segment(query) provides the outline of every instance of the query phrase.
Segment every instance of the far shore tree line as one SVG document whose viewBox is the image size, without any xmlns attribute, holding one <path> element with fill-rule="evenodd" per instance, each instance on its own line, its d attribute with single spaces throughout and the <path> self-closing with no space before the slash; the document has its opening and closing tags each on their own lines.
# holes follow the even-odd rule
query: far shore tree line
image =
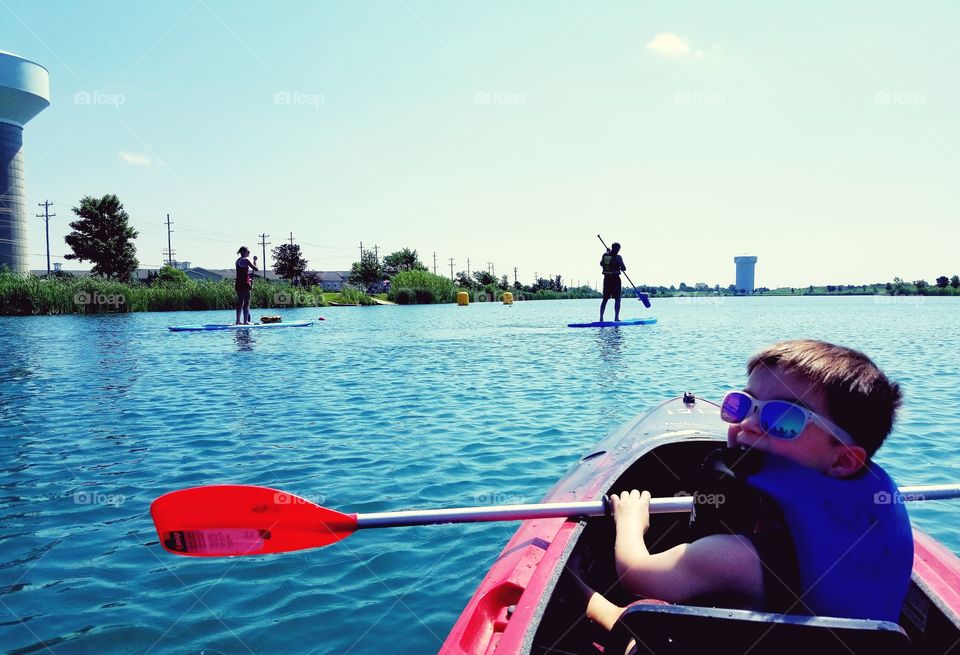
<svg viewBox="0 0 960 655">
<path fill-rule="evenodd" d="M 212 309 L 229 306 L 230 282 L 215 283 L 193 281 L 182 271 L 168 265 L 149 274 L 145 284 L 131 279 L 139 266 L 134 241 L 139 233 L 129 225 L 129 216 L 116 195 L 110 194 L 101 197 L 85 196 L 72 211 L 77 218 L 69 224 L 73 231 L 64 238 L 71 251 L 65 259 L 92 262 L 91 276 L 106 281 L 119 295 L 126 288 L 127 296 L 141 298 L 140 306 L 154 308 Z M 467 291 L 482 300 L 498 299 L 508 290 L 522 299 L 588 298 L 600 296 L 596 290 L 587 285 L 571 288 L 564 284 L 561 276 L 537 279 L 531 284 L 510 282 L 507 275 L 497 277 L 487 271 L 459 272 L 452 279 L 429 272 L 414 249 L 406 247 L 380 258 L 374 250 L 362 250 L 360 260 L 352 264 L 348 283 L 341 291 L 339 300 L 354 304 L 373 304 L 370 294 L 379 293 L 400 304 L 455 302 L 458 291 Z M 836 285 L 770 288 L 760 286 L 751 293 L 730 285 L 724 287 L 702 283 L 665 286 L 642 285 L 637 288 L 653 297 L 690 296 L 841 295 L 960 295 L 960 275 L 938 276 L 932 285 L 923 279 L 908 282 L 896 276 L 893 281 L 862 285 Z M 324 304 L 321 274 L 309 269 L 299 244 L 285 243 L 272 248 L 273 272 L 279 279 L 264 287 L 265 279 L 255 281 L 254 306 L 284 306 L 275 300 L 310 293 L 316 298 L 298 304 Z M 41 309 L 48 306 L 53 313 L 65 312 L 63 300 L 53 300 L 49 290 L 35 285 L 11 285 L 11 273 L 0 270 L 0 313 L 46 313 Z M 175 299 L 160 293 L 152 296 L 131 292 L 136 287 L 155 287 L 159 292 L 177 290 Z M 74 276 L 58 270 L 50 274 L 51 278 L 67 283 Z M 47 301 L 31 304 L 27 299 L 36 294 L 45 295 Z M 633 296 L 633 288 L 624 285 L 623 296 Z M 99 286 L 77 294 L 96 295 Z M 134 311 L 129 305 L 114 310 Z M 290 290 L 276 292 L 281 286 Z M 10 312 L 11 306 L 21 311 Z M 223 286 L 214 291 L 212 285 Z"/>
</svg>

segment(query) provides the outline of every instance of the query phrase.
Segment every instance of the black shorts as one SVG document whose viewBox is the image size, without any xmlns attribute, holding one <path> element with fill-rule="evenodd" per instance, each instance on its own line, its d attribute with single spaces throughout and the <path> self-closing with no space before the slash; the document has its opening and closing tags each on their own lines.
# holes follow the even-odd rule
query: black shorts
<svg viewBox="0 0 960 655">
<path fill-rule="evenodd" d="M 621 294 L 621 280 L 619 275 L 604 275 L 603 282 L 603 299 L 615 298 L 619 298 Z"/>
</svg>

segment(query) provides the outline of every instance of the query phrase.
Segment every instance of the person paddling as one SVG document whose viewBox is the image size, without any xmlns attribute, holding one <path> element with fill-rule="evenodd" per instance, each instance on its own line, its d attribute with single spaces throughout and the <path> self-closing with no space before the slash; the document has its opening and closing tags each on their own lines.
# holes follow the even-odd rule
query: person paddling
<svg viewBox="0 0 960 655">
<path fill-rule="evenodd" d="M 246 246 L 241 246 L 238 252 L 239 257 L 235 263 L 236 274 L 235 289 L 237 294 L 236 315 L 236 325 L 249 325 L 251 320 L 250 307 L 252 284 L 252 271 L 258 271 L 257 262 L 257 256 L 253 256 L 252 262 L 249 258 L 250 252 Z"/>
<path fill-rule="evenodd" d="M 603 297 L 600 307 L 600 322 L 603 322 L 605 309 L 608 300 L 612 297 L 615 302 L 615 321 L 620 321 L 619 315 L 621 302 L 621 281 L 620 277 L 621 271 L 626 271 L 626 267 L 620 254 L 621 243 L 614 242 L 602 257 L 600 263 L 603 274 Z"/>
</svg>

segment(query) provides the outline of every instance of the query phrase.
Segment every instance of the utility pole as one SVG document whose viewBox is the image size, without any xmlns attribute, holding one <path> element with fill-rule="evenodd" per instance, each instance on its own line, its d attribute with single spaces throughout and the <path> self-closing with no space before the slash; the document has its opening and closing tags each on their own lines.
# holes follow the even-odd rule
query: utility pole
<svg viewBox="0 0 960 655">
<path fill-rule="evenodd" d="M 358 261 L 362 262 L 363 254 L 363 245 L 361 240 L 360 245 L 360 260 Z"/>
<path fill-rule="evenodd" d="M 167 254 L 167 264 L 172 267 L 173 265 L 173 254 L 171 238 L 172 231 L 171 228 L 172 223 L 170 219 L 170 215 L 167 214 L 166 224 L 167 228 L 168 243 Z"/>
<path fill-rule="evenodd" d="M 455 259 L 451 258 L 449 260 L 451 281 L 454 281 L 454 274 L 453 272 L 454 260 Z"/>
<path fill-rule="evenodd" d="M 379 264 L 378 244 L 375 244 L 374 248 L 376 260 Z"/>
<path fill-rule="evenodd" d="M 47 275 L 49 276 L 51 272 L 49 237 L 49 219 L 57 215 L 49 213 L 49 209 L 52 204 L 48 200 L 42 203 L 38 203 L 38 206 L 44 207 L 44 214 L 37 214 L 36 217 L 45 219 L 46 237 L 46 247 L 47 269 Z"/>
<path fill-rule="evenodd" d="M 469 279 L 471 274 L 470 269 L 470 258 L 467 258 L 467 278 Z"/>
<path fill-rule="evenodd" d="M 514 267 L 514 273 L 515 285 L 516 285 L 518 281 L 517 272 L 517 267 Z"/>
<path fill-rule="evenodd" d="M 294 233 L 290 232 L 290 238 L 289 236 L 290 245 L 293 246 L 294 244 L 293 234 Z"/>
<path fill-rule="evenodd" d="M 265 240 L 270 236 L 265 233 L 260 234 L 263 257 L 262 269 L 263 273 L 263 278 L 266 282 L 267 278 L 266 249 L 266 246 L 271 243 Z"/>
<path fill-rule="evenodd" d="M 433 255 L 433 274 L 436 275 L 436 253 L 434 250 Z"/>
</svg>

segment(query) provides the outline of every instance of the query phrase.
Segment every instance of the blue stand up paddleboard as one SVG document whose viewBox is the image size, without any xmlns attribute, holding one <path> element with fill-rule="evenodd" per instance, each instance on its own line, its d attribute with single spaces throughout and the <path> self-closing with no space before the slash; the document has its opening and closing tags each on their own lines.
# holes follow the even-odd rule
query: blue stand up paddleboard
<svg viewBox="0 0 960 655">
<path fill-rule="evenodd" d="M 304 327 L 312 325 L 313 321 L 294 321 L 286 323 L 281 322 L 277 323 L 258 323 L 246 325 L 224 324 L 207 324 L 195 325 L 169 326 L 168 329 L 175 332 L 188 331 L 212 331 L 239 330 L 269 328 L 298 327 Z"/>
<path fill-rule="evenodd" d="M 573 328 L 611 327 L 645 325 L 651 325 L 657 323 L 657 319 L 652 317 L 642 318 L 617 321 L 601 321 L 586 323 L 571 323 L 567 326 Z"/>
</svg>

